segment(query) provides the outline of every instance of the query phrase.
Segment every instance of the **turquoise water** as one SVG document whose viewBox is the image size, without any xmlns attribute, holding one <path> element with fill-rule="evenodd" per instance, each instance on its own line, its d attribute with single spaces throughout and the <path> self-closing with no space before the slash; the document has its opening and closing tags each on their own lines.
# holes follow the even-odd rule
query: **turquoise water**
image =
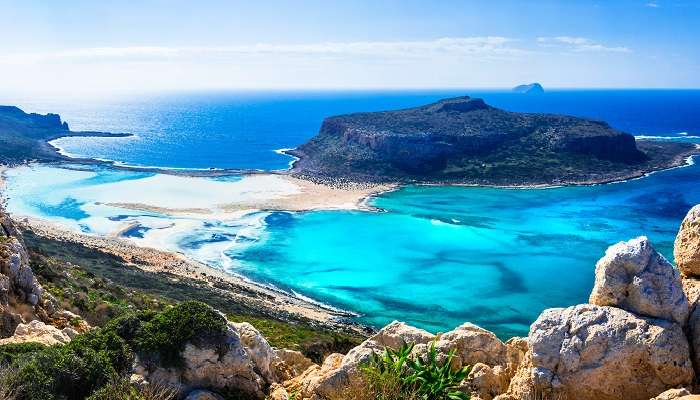
<svg viewBox="0 0 700 400">
<path fill-rule="evenodd" d="M 271 282 L 338 306 L 362 312 L 361 321 L 379 326 L 397 318 L 433 331 L 444 331 L 468 320 L 493 331 L 502 337 L 526 334 L 529 326 L 543 309 L 586 302 L 592 286 L 594 265 L 610 244 L 647 234 L 659 251 L 671 259 L 673 242 L 680 222 L 689 208 L 700 202 L 700 167 L 693 166 L 656 174 L 643 179 L 611 185 L 528 190 L 446 187 L 410 187 L 376 198 L 374 205 L 387 209 L 387 213 L 323 212 L 279 215 L 267 221 L 268 239 L 234 256 L 243 261 L 243 272 L 257 279 Z"/>
<path fill-rule="evenodd" d="M 585 302 L 592 286 L 594 265 L 610 244 L 642 235 L 648 235 L 660 252 L 671 258 L 673 238 L 687 209 L 700 202 L 700 166 L 674 169 L 629 182 L 598 186 L 524 190 L 456 187 L 409 187 L 377 197 L 372 203 L 384 212 L 326 211 L 299 213 L 250 211 L 234 215 L 176 216 L 124 209 L 113 204 L 142 201 L 173 208 L 206 207 L 226 202 L 241 177 L 183 179 L 164 175 L 91 166 L 68 169 L 39 165 L 7 172 L 8 209 L 16 214 L 40 217 L 89 234 L 107 234 L 128 223 L 123 235 L 138 243 L 178 252 L 221 269 L 243 274 L 257 280 L 358 313 L 357 321 L 380 326 L 396 318 L 433 331 L 444 331 L 469 320 L 506 337 L 526 334 L 529 325 L 543 309 Z M 284 168 L 290 160 L 272 150 L 297 145 L 315 134 L 323 117 L 335 113 L 410 106 L 465 92 L 359 93 L 209 94 L 88 103 L 26 103 L 27 111 L 59 111 L 74 129 L 135 132 L 138 136 L 130 139 L 68 139 L 60 144 L 70 153 L 113 159 L 129 164 L 191 168 L 225 167 L 271 169 Z M 513 110 L 558 112 L 600 118 L 631 133 L 697 142 L 700 134 L 700 91 L 562 91 L 534 97 L 492 92 L 475 93 L 495 105 Z"/>
</svg>

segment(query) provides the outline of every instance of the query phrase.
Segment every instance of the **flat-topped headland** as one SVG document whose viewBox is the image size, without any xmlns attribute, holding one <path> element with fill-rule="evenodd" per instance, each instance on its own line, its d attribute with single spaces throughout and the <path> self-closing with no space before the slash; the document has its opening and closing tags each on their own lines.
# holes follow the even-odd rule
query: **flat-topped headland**
<svg viewBox="0 0 700 400">
<path fill-rule="evenodd" d="M 605 122 L 563 115 L 512 112 L 492 107 L 480 99 L 465 96 L 447 99 L 419 107 L 392 111 L 357 113 L 326 118 L 317 136 L 298 148 L 287 153 L 298 158 L 291 171 L 298 176 L 330 183 L 346 182 L 440 183 L 515 186 L 577 184 L 590 184 L 624 180 L 641 176 L 650 172 L 682 165 L 690 155 L 698 153 L 696 147 L 689 143 L 665 143 L 635 140 L 634 136 L 613 128 Z"/>
</svg>

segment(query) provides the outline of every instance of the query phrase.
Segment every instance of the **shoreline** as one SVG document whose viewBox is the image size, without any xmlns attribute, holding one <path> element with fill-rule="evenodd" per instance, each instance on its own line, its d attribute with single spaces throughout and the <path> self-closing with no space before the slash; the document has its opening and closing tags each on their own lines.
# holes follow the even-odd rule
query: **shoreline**
<svg viewBox="0 0 700 400">
<path fill-rule="evenodd" d="M 388 192 L 412 185 L 421 186 L 447 186 L 504 189 L 544 189 L 581 186 L 593 186 L 622 183 L 643 178 L 656 173 L 694 165 L 693 157 L 700 156 L 700 144 L 694 144 L 694 148 L 682 153 L 677 154 L 664 166 L 648 170 L 635 171 L 625 175 L 607 178 L 584 180 L 574 180 L 551 183 L 509 184 L 498 184 L 479 182 L 437 181 L 433 182 L 413 181 L 391 181 L 386 184 L 394 188 L 381 193 Z M 299 170 L 295 171 L 296 165 L 303 157 L 298 153 L 291 154 L 286 151 L 295 151 L 295 149 L 282 149 L 284 154 L 296 158 L 290 169 L 286 171 L 289 175 L 314 182 L 320 182 L 327 185 L 333 185 L 335 180 L 341 179 L 302 174 Z M 645 140 L 645 142 L 655 142 L 652 140 Z M 345 182 L 353 182 L 349 180 Z"/>
<path fill-rule="evenodd" d="M 27 230 L 38 236 L 55 241 L 73 243 L 116 256 L 142 271 L 160 274 L 168 274 L 193 281 L 203 282 L 212 288 L 224 290 L 238 301 L 258 310 L 263 314 L 271 314 L 282 320 L 288 315 L 307 320 L 327 328 L 346 331 L 365 335 L 372 328 L 348 320 L 359 315 L 353 312 L 339 309 L 302 295 L 295 295 L 273 286 L 253 281 L 241 275 L 213 268 L 207 265 L 190 259 L 180 253 L 139 246 L 124 239 L 75 233 L 54 223 L 37 218 L 10 216 L 22 230 Z"/>
</svg>

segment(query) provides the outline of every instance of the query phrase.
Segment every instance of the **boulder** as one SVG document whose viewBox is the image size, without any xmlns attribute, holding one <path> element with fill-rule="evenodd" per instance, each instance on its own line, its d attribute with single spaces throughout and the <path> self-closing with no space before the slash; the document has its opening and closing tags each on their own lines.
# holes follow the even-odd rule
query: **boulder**
<svg viewBox="0 0 700 400">
<path fill-rule="evenodd" d="M 501 395 L 498 399 L 516 399 L 539 394 L 553 393 L 566 398 L 574 398 L 580 400 L 647 400 L 670 388 L 686 386 L 693 382 L 694 374 L 690 360 L 689 347 L 680 325 L 671 321 L 641 317 L 618 308 L 592 305 L 578 305 L 572 307 L 545 310 L 531 326 L 529 337 L 529 351 L 511 382 L 507 395 Z"/>
<path fill-rule="evenodd" d="M 287 349 L 275 349 L 276 358 L 273 364 L 273 371 L 280 381 L 285 381 L 291 379 L 301 374 L 314 364 L 310 359 L 304 356 L 301 352 Z"/>
<path fill-rule="evenodd" d="M 300 375 L 290 380 L 284 382 L 284 386 L 287 392 L 296 394 L 296 399 L 303 400 L 310 399 L 316 396 L 321 386 L 324 385 L 330 386 L 329 383 L 335 379 L 337 381 L 338 372 L 345 356 L 337 353 L 333 353 L 326 357 L 326 358 L 321 366 L 315 364 L 310 367 Z M 337 393 L 338 396 L 342 395 L 344 389 L 339 387 Z M 320 390 L 330 391 L 331 387 Z M 342 383 L 347 385 L 347 381 Z"/>
<path fill-rule="evenodd" d="M 506 345 L 491 332 L 470 323 L 466 323 L 450 331 L 439 336 L 435 343 L 436 350 L 442 354 L 446 354 L 451 350 L 456 350 L 455 359 L 459 364 L 454 367 L 458 367 L 482 363 L 490 366 L 501 365 L 506 365 L 507 361 L 507 350 Z"/>
<path fill-rule="evenodd" d="M 289 395 L 283 386 L 278 384 L 272 384 L 270 388 L 270 394 L 267 399 L 272 400 L 289 400 Z"/>
<path fill-rule="evenodd" d="M 242 343 L 253 362 L 256 367 L 256 372 L 264 378 L 267 383 L 277 382 L 277 378 L 273 372 L 272 368 L 272 364 L 277 357 L 275 352 L 264 337 L 249 323 L 245 322 L 241 323 L 230 323 L 239 333 Z"/>
<path fill-rule="evenodd" d="M 690 302 L 690 316 L 687 325 L 687 335 L 692 352 L 693 359 L 692 360 L 696 371 L 700 371 L 700 307 L 698 306 L 700 303 L 700 280 L 691 278 L 686 278 L 682 280 L 684 290 Z"/>
<path fill-rule="evenodd" d="M 639 315 L 655 318 L 661 318 L 684 325 L 687 320 L 689 312 L 688 302 L 682 286 L 679 272 L 660 254 L 656 251 L 646 237 L 640 237 L 629 241 L 618 243 L 608 248 L 604 256 L 596 263 L 595 283 L 589 299 L 590 304 L 617 307 Z"/>
<path fill-rule="evenodd" d="M 71 338 L 71 332 L 64 332 L 53 326 L 44 323 L 38 320 L 33 320 L 26 324 L 19 324 L 16 328 L 13 336 L 4 339 L 0 339 L 0 345 L 22 343 L 33 342 L 43 344 L 49 346 L 57 344 L 64 344 L 70 342 Z"/>
<path fill-rule="evenodd" d="M 696 276 L 700 277 L 700 205 L 696 205 L 687 214 L 682 223 L 674 244 L 674 255 L 676 263 L 680 271 L 686 276 Z"/>
<path fill-rule="evenodd" d="M 139 375 L 147 382 L 158 382 L 177 388 L 180 396 L 194 389 L 205 388 L 225 392 L 238 392 L 249 398 L 260 399 L 264 398 L 265 379 L 257 373 L 264 370 L 266 366 L 258 366 L 255 361 L 256 357 L 260 360 L 267 361 L 258 354 L 254 357 L 250 354 L 256 353 L 260 348 L 250 351 L 245 345 L 246 341 L 251 343 L 251 335 L 244 340 L 234 324 L 229 324 L 225 336 L 217 341 L 205 344 L 199 344 L 187 343 L 181 355 L 184 362 L 181 367 L 164 368 L 155 361 L 142 359 L 137 355 L 133 369 L 135 374 Z M 248 331 L 244 336 L 252 333 Z"/>
<path fill-rule="evenodd" d="M 472 398 L 477 398 L 483 400 L 491 400 L 496 396 L 507 391 L 510 379 L 505 367 L 499 365 L 494 367 L 481 363 L 475 363 L 466 379 L 467 385 L 467 389 L 471 394 Z"/>
</svg>

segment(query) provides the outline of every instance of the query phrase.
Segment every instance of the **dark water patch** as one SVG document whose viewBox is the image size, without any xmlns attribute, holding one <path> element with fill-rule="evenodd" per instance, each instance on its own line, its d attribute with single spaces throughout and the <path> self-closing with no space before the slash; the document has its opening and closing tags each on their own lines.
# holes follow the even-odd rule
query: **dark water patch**
<svg viewBox="0 0 700 400">
<path fill-rule="evenodd" d="M 61 203 L 54 205 L 43 203 L 34 204 L 42 214 L 54 217 L 60 217 L 75 220 L 77 221 L 89 217 L 89 214 L 82 210 L 81 206 L 85 204 L 85 202 L 81 202 L 71 197 L 66 197 Z"/>
<path fill-rule="evenodd" d="M 293 214 L 288 212 L 273 212 L 266 216 L 264 220 L 267 225 L 272 228 L 283 229 L 288 229 L 293 226 L 295 222 L 295 218 Z"/>
<path fill-rule="evenodd" d="M 108 218 L 107 216 L 108 220 L 118 222 L 118 221 L 122 221 L 134 217 L 131 215 L 117 215 L 113 216 L 109 216 Z"/>
<path fill-rule="evenodd" d="M 228 242 L 232 241 L 236 238 L 236 234 L 215 233 L 211 233 L 205 239 L 200 235 L 196 235 L 197 240 L 190 240 L 187 238 L 179 242 L 179 247 L 180 246 L 186 249 L 195 250 L 202 248 L 204 245 L 209 244 L 215 243 Z"/>
<path fill-rule="evenodd" d="M 136 224 L 121 232 L 121 236 L 129 238 L 129 237 L 134 238 L 143 238 L 146 232 L 147 232 L 151 230 L 151 228 L 144 226 L 140 224 Z"/>
<path fill-rule="evenodd" d="M 658 192 L 646 193 L 631 198 L 630 201 L 636 205 L 642 213 L 648 216 L 653 216 L 674 219 L 683 219 L 687 212 L 693 205 L 686 200 L 684 195 L 677 191 Z"/>
</svg>

